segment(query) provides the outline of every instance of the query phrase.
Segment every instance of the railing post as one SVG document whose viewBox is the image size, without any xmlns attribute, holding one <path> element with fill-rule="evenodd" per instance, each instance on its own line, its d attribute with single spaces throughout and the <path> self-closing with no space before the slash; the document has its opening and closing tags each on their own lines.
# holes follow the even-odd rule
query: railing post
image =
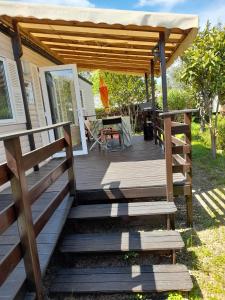
<svg viewBox="0 0 225 300">
<path fill-rule="evenodd" d="M 7 165 L 12 173 L 11 184 L 12 191 L 14 198 L 15 206 L 18 218 L 17 219 L 22 248 L 25 267 L 27 278 L 28 290 L 31 292 L 36 292 L 37 299 L 43 299 L 43 289 L 41 277 L 41 272 L 34 229 L 33 225 L 31 208 L 30 203 L 29 194 L 23 161 L 21 146 L 19 137 L 14 137 L 4 141 L 4 145 L 6 154 Z"/>
<path fill-rule="evenodd" d="M 186 162 L 190 165 L 190 169 L 186 174 L 186 179 L 189 184 L 190 184 L 191 194 L 185 196 L 187 213 L 187 225 L 192 227 L 193 225 L 193 210 L 192 187 L 192 161 L 191 142 L 192 136 L 191 131 L 192 113 L 184 113 L 184 123 L 188 125 L 189 125 L 189 129 L 187 133 L 185 133 L 185 141 L 189 146 L 190 144 L 190 152 L 186 154 L 185 153 L 185 158 Z"/>
<path fill-rule="evenodd" d="M 71 129 L 70 124 L 68 124 L 63 126 L 63 130 L 64 138 L 66 142 L 67 145 L 65 151 L 66 149 L 66 156 L 69 164 L 68 175 L 69 182 L 70 188 L 70 196 L 75 196 L 76 190 L 76 184 L 75 177 L 74 164 L 73 149 L 71 133 Z"/>
<path fill-rule="evenodd" d="M 166 191 L 167 201 L 174 201 L 173 190 L 173 171 L 172 166 L 173 162 L 172 153 L 172 134 L 171 130 L 172 126 L 171 116 L 164 116 L 164 147 L 165 151 L 166 171 Z M 174 220 L 172 216 L 167 218 L 167 228 L 169 229 L 172 227 L 174 230 Z"/>
<path fill-rule="evenodd" d="M 167 200 L 169 201 L 173 201 L 173 174 L 172 165 L 173 161 L 172 156 L 172 136 L 171 129 L 172 125 L 171 116 L 164 116 L 164 132 L 165 134 L 164 139 L 165 137 L 164 145 L 165 149 L 166 169 L 167 189 Z"/>
</svg>

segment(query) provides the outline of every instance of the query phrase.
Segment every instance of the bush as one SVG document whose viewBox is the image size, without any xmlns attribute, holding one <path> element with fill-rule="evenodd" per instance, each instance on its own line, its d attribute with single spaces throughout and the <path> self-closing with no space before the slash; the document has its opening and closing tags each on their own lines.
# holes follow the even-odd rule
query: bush
<svg viewBox="0 0 225 300">
<path fill-rule="evenodd" d="M 196 107 L 196 102 L 195 104 L 194 98 L 191 92 L 191 91 L 184 90 L 178 89 L 169 89 L 168 92 L 167 98 L 168 102 L 168 106 L 169 110 L 180 110 L 186 108 L 191 108 Z M 159 107 L 161 108 L 163 107 L 162 102 L 162 96 L 160 96 L 158 103 Z"/>
<path fill-rule="evenodd" d="M 206 129 L 204 132 L 200 132 L 200 125 L 197 123 L 193 122 L 192 125 L 192 133 L 193 139 L 200 141 L 201 141 L 204 146 L 208 148 L 211 148 L 211 141 L 209 129 L 207 126 Z M 219 117 L 218 115 L 218 120 L 217 139 L 217 150 L 221 150 L 225 151 L 225 117 L 221 115 Z"/>
</svg>

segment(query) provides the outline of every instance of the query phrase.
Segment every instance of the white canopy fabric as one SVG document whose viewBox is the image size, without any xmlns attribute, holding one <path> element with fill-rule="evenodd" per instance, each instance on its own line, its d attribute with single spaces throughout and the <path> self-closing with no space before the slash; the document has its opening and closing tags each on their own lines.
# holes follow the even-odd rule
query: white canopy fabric
<svg viewBox="0 0 225 300">
<path fill-rule="evenodd" d="M 105 69 L 115 71 L 125 71 L 135 73 L 149 73 L 149 61 L 153 56 L 152 51 L 159 41 L 159 33 L 163 31 L 168 32 L 168 38 L 166 42 L 166 60 L 168 66 L 191 44 L 197 33 L 198 27 L 198 16 L 183 14 L 159 13 L 119 10 L 88 8 L 81 8 L 12 2 L 0 1 L 0 20 L 6 24 L 11 25 L 13 19 L 18 19 L 22 33 L 47 51 L 62 61 L 62 63 L 76 63 L 80 69 Z M 156 66 L 156 71 L 159 71 L 159 66 Z"/>
</svg>

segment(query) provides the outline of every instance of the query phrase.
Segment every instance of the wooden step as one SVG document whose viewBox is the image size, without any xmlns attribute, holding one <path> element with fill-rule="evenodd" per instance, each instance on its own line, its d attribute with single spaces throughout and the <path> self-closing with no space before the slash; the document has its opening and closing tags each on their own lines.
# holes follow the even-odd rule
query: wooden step
<svg viewBox="0 0 225 300">
<path fill-rule="evenodd" d="M 118 267 L 96 268 L 80 269 L 68 268 L 59 270 L 50 289 L 51 292 L 56 293 L 120 293 L 124 292 L 128 293 L 133 292 L 153 292 L 176 291 L 184 291 L 186 292 L 191 290 L 193 286 L 188 270 L 184 265 L 163 265 L 141 266 L 136 265 L 129 267 Z"/>
<path fill-rule="evenodd" d="M 82 219 L 108 218 L 109 217 L 113 218 L 120 217 L 127 217 L 127 216 L 131 217 L 157 215 L 162 215 L 173 214 L 178 210 L 173 202 L 161 201 L 156 201 L 154 202 L 142 202 L 122 203 L 102 204 L 84 205 L 80 205 L 76 207 L 73 207 L 70 213 L 68 218 L 77 220 Z"/>
<path fill-rule="evenodd" d="M 168 250 L 178 250 L 184 248 L 184 243 L 179 233 L 175 231 L 170 230 L 164 230 L 162 231 L 156 230 L 149 232 L 138 232 L 106 233 L 82 234 L 72 234 L 65 236 L 65 237 L 60 248 L 61 252 L 68 253 L 83 253 L 106 252 L 134 251 L 145 251 Z"/>
</svg>

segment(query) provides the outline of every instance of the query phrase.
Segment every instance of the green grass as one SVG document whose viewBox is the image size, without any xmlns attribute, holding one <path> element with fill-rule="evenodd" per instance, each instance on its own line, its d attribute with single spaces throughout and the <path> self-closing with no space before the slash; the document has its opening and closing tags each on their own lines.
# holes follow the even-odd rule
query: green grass
<svg viewBox="0 0 225 300">
<path fill-rule="evenodd" d="M 199 133 L 200 126 L 194 122 L 192 128 L 193 146 L 193 187 L 194 225 L 194 229 L 182 229 L 181 233 L 186 245 L 185 251 L 178 255 L 178 262 L 186 264 L 193 278 L 194 287 L 190 294 L 189 300 L 207 299 L 206 300 L 225 300 L 225 222 L 224 218 L 225 214 L 225 154 L 218 150 L 217 159 L 212 159 L 211 152 L 204 141 L 209 133 L 205 131 L 204 136 Z M 182 299 L 179 294 L 171 293 L 168 299 Z"/>
<path fill-rule="evenodd" d="M 192 141 L 193 159 L 193 163 L 195 167 L 199 167 L 200 169 L 205 171 L 208 178 L 214 186 L 215 184 L 220 185 L 225 184 L 225 175 L 224 177 L 225 169 L 225 154 L 221 151 L 217 151 L 217 158 L 215 159 L 212 158 L 211 149 L 207 146 L 205 141 L 210 139 L 208 130 L 207 129 L 205 133 L 200 133 L 200 125 L 196 123 L 192 123 Z"/>
</svg>

